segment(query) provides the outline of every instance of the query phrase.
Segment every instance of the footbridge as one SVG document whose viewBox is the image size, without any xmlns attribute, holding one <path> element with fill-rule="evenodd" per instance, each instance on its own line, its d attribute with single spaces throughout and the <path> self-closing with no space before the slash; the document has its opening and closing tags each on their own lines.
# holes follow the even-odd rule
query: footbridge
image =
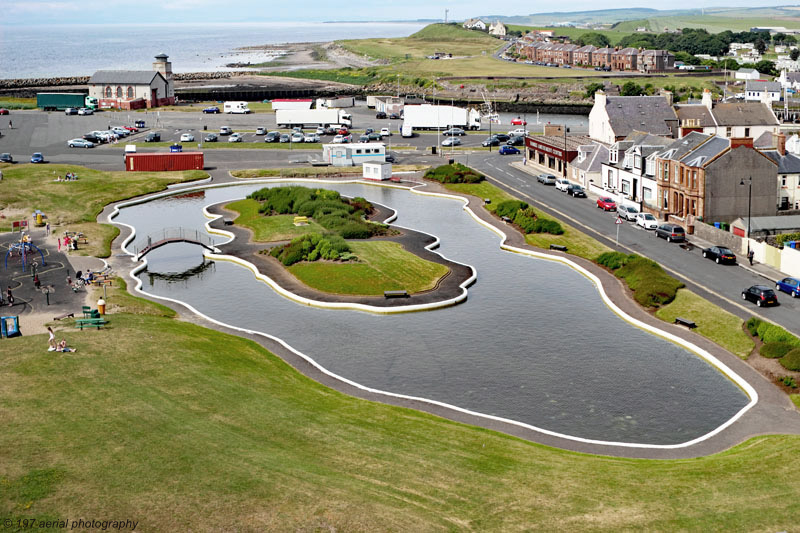
<svg viewBox="0 0 800 533">
<path fill-rule="evenodd" d="M 177 227 L 175 228 L 166 228 L 158 232 L 148 235 L 142 240 L 137 240 L 140 245 L 135 248 L 134 253 L 137 261 L 144 257 L 150 251 L 168 244 L 181 242 L 199 245 L 208 250 L 214 252 L 218 252 L 211 237 L 204 233 L 197 230 Z"/>
</svg>

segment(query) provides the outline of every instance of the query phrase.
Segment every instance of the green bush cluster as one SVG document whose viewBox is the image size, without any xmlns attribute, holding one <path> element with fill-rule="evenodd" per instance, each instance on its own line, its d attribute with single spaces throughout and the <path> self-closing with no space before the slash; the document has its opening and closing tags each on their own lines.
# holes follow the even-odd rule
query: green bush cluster
<svg viewBox="0 0 800 533">
<path fill-rule="evenodd" d="M 756 336 L 758 327 L 762 322 L 758 317 L 752 317 L 746 321 L 746 326 L 751 336 Z"/>
<path fill-rule="evenodd" d="M 794 347 L 800 347 L 800 339 L 787 331 L 780 326 L 765 321 L 761 321 L 756 330 L 757 336 L 765 343 L 787 343 Z"/>
<path fill-rule="evenodd" d="M 625 265 L 630 258 L 637 257 L 634 255 L 629 255 L 621 252 L 611 251 L 602 253 L 596 260 L 597 263 L 612 270 L 616 270 Z"/>
<path fill-rule="evenodd" d="M 792 233 L 788 234 L 780 234 L 775 236 L 776 242 L 782 244 L 788 241 L 800 241 L 800 233 Z"/>
<path fill-rule="evenodd" d="M 777 359 L 784 356 L 795 347 L 792 344 L 784 342 L 772 342 L 768 343 L 764 343 L 760 349 L 760 354 L 764 357 Z"/>
<path fill-rule="evenodd" d="M 793 388 L 797 388 L 797 386 L 798 386 L 796 381 L 793 377 L 789 376 L 784 376 L 781 380 L 781 381 L 785 386 Z"/>
<path fill-rule="evenodd" d="M 349 201 L 341 197 L 337 191 L 322 189 L 314 189 L 298 186 L 266 188 L 254 192 L 247 197 L 261 202 L 259 212 L 269 215 L 276 214 L 294 214 L 311 217 L 324 228 L 346 239 L 363 239 L 386 233 L 387 225 L 372 223 L 364 220 L 364 216 L 372 212 L 374 208 L 365 198 L 357 197 Z"/>
<path fill-rule="evenodd" d="M 783 357 L 780 360 L 780 362 L 786 369 L 794 371 L 800 371 L 800 348 L 794 348 Z"/>
<path fill-rule="evenodd" d="M 800 371 L 800 338 L 790 333 L 780 326 L 760 319 L 756 317 L 752 317 L 746 321 L 746 327 L 752 336 L 758 336 L 764 343 L 760 350 L 760 354 L 765 357 L 778 359 L 783 366 L 789 370 Z"/>
<path fill-rule="evenodd" d="M 313 233 L 296 237 L 288 245 L 274 247 L 269 253 L 279 260 L 287 267 L 301 261 L 315 261 L 319 259 L 332 260 L 342 260 L 356 258 L 350 253 L 350 248 L 341 236 L 332 234 L 324 235 Z"/>
<path fill-rule="evenodd" d="M 637 302 L 646 307 L 657 307 L 671 302 L 675 297 L 679 289 L 685 287 L 683 283 L 668 275 L 658 263 L 634 254 L 627 257 L 623 265 L 615 270 L 615 275 L 625 280 L 628 285 L 634 292 L 634 297 Z"/>
<path fill-rule="evenodd" d="M 520 227 L 526 233 L 547 233 L 555 235 L 560 235 L 564 233 L 563 227 L 555 220 L 537 216 L 533 208 L 524 202 L 516 200 L 506 200 L 497 205 L 495 213 L 502 217 L 507 217 Z"/>
<path fill-rule="evenodd" d="M 435 180 L 444 183 L 478 183 L 484 180 L 485 176 L 462 164 L 458 163 L 444 165 L 430 169 L 424 175 L 425 178 Z"/>
</svg>

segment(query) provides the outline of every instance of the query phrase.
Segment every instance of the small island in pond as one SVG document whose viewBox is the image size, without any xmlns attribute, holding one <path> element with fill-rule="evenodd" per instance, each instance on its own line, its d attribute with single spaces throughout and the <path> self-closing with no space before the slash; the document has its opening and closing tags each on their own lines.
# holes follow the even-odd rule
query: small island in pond
<svg viewBox="0 0 800 533">
<path fill-rule="evenodd" d="M 245 199 L 227 204 L 224 208 L 239 213 L 233 224 L 250 229 L 254 243 L 271 243 L 269 248 L 259 250 L 259 254 L 266 254 L 283 265 L 294 277 L 310 288 L 326 293 L 365 296 L 383 296 L 385 291 L 404 290 L 411 294 L 434 290 L 451 269 L 441 262 L 429 261 L 407 250 L 400 243 L 405 235 L 384 224 L 368 220 L 379 211 L 364 198 L 344 198 L 336 191 L 295 186 L 260 188 Z"/>
</svg>

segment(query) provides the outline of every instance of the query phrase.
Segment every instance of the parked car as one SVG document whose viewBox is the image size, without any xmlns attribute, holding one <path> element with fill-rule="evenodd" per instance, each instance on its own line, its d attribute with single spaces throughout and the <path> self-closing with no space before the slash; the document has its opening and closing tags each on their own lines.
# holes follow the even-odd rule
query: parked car
<svg viewBox="0 0 800 533">
<path fill-rule="evenodd" d="M 627 220 L 631 221 L 635 221 L 636 217 L 639 212 L 635 207 L 629 206 L 620 205 L 618 208 L 618 216 Z"/>
<path fill-rule="evenodd" d="M 33 163 L 44 163 L 44 158 L 41 152 L 35 152 L 31 157 L 30 162 Z"/>
<path fill-rule="evenodd" d="M 318 134 L 314 133 L 310 133 L 305 135 L 304 140 L 305 143 L 318 143 L 320 142 L 320 138 Z"/>
<path fill-rule="evenodd" d="M 519 125 L 523 126 L 527 125 L 527 121 L 519 117 L 514 118 L 510 121 L 511 125 Z"/>
<path fill-rule="evenodd" d="M 160 142 L 161 138 L 160 133 L 156 132 L 151 132 L 147 134 L 145 138 L 145 142 Z"/>
<path fill-rule="evenodd" d="M 513 146 L 507 144 L 500 147 L 499 152 L 500 155 L 509 155 L 520 154 L 520 150 Z"/>
<path fill-rule="evenodd" d="M 726 247 L 712 246 L 713 247 L 706 248 L 702 250 L 702 257 L 713 260 L 718 264 L 723 263 L 736 264 L 736 256 L 731 250 Z"/>
<path fill-rule="evenodd" d="M 392 133 L 389 128 L 382 128 L 380 131 L 380 133 L 381 137 L 390 136 L 392 136 Z"/>
<path fill-rule="evenodd" d="M 602 208 L 605 211 L 616 211 L 616 203 L 612 198 L 608 197 L 599 197 L 596 202 L 598 208 Z"/>
<path fill-rule="evenodd" d="M 175 143 L 170 146 L 170 152 L 182 152 L 182 145 L 178 144 L 179 143 Z"/>
<path fill-rule="evenodd" d="M 94 111 L 90 108 L 79 108 L 77 114 L 81 116 L 92 115 L 94 114 Z"/>
<path fill-rule="evenodd" d="M 586 198 L 587 196 L 584 188 L 580 185 L 571 183 L 565 192 L 569 195 L 576 197 Z"/>
<path fill-rule="evenodd" d="M 99 144 L 102 142 L 100 138 L 95 135 L 91 133 L 84 135 L 82 138 L 87 141 L 91 142 L 95 144 Z"/>
<path fill-rule="evenodd" d="M 183 133 L 180 137 L 180 141 L 183 142 L 193 142 L 194 138 L 193 134 L 187 133 Z"/>
<path fill-rule="evenodd" d="M 375 130 L 372 128 L 366 128 L 364 132 L 364 135 L 368 135 L 374 132 Z"/>
<path fill-rule="evenodd" d="M 669 242 L 682 242 L 686 240 L 686 237 L 684 228 L 675 224 L 667 223 L 661 225 L 656 228 L 655 233 L 656 237 L 665 238 Z"/>
<path fill-rule="evenodd" d="M 322 126 L 320 126 L 316 128 L 316 134 L 319 135 L 325 135 L 326 133 L 326 128 Z"/>
<path fill-rule="evenodd" d="M 0 153 L 0 162 L 7 163 L 13 163 L 13 158 L 10 153 Z"/>
<path fill-rule="evenodd" d="M 288 143 L 291 141 L 291 137 L 286 133 L 284 133 L 280 135 L 279 140 L 280 143 Z"/>
<path fill-rule="evenodd" d="M 233 131 L 230 127 L 226 126 L 222 126 L 221 128 L 220 126 L 219 134 L 222 135 L 230 135 L 234 132 Z"/>
<path fill-rule="evenodd" d="M 800 297 L 800 279 L 788 277 L 776 282 L 776 289 L 790 294 L 794 298 Z M 2 156 L 0 156 L 0 160 L 2 160 Z"/>
<path fill-rule="evenodd" d="M 139 128 L 134 126 L 123 126 L 124 129 L 132 133 L 137 133 L 139 132 Z"/>
<path fill-rule="evenodd" d="M 342 127 L 338 129 L 336 133 L 342 135 L 348 135 L 349 133 L 349 131 L 347 127 Z"/>
<path fill-rule="evenodd" d="M 778 300 L 776 294 L 771 288 L 763 285 L 754 285 L 742 291 L 742 299 L 748 301 L 754 302 L 759 307 L 770 305 L 778 305 Z"/>
<path fill-rule="evenodd" d="M 364 143 L 369 142 L 369 134 L 361 134 L 359 138 L 359 142 Z"/>
<path fill-rule="evenodd" d="M 305 135 L 300 132 L 296 132 L 292 134 L 291 138 L 291 142 L 294 143 L 303 143 L 305 139 Z"/>
<path fill-rule="evenodd" d="M 258 135 L 266 135 L 267 131 L 266 128 L 262 127 L 257 127 L 255 134 Z"/>
<path fill-rule="evenodd" d="M 396 162 L 396 159 L 394 155 L 392 154 L 386 154 L 385 157 L 385 162 L 394 163 Z"/>
<path fill-rule="evenodd" d="M 373 132 L 368 134 L 368 139 L 371 141 L 379 141 L 383 138 L 382 137 L 381 133 L 377 132 Z"/>
<path fill-rule="evenodd" d="M 490 137 L 486 139 L 481 143 L 483 147 L 494 146 L 499 146 L 500 144 L 500 140 L 495 137 Z"/>
<path fill-rule="evenodd" d="M 212 106 L 204 108 L 202 112 L 206 114 L 217 114 L 221 113 L 219 107 L 215 106 Z"/>
<path fill-rule="evenodd" d="M 78 115 L 78 110 L 79 109 L 70 107 L 65 109 L 65 115 Z"/>
<path fill-rule="evenodd" d="M 332 143 L 339 144 L 344 142 L 343 140 L 344 136 L 339 134 L 333 137 Z"/>
<path fill-rule="evenodd" d="M 402 118 L 403 117 L 399 114 L 395 113 L 391 113 L 389 116 L 389 119 L 392 120 L 398 120 Z"/>
<path fill-rule="evenodd" d="M 130 135 L 131 132 L 127 130 L 124 128 L 118 126 L 114 126 L 109 129 L 109 130 L 121 138 Z"/>
<path fill-rule="evenodd" d="M 570 183 L 567 179 L 563 178 L 557 178 L 555 182 L 555 186 L 556 190 L 559 190 L 565 192 L 570 184 Z"/>
<path fill-rule="evenodd" d="M 4 108 L 0 108 L 0 115 L 9 115 L 10 113 L 8 109 Z"/>
<path fill-rule="evenodd" d="M 218 140 L 218 135 L 214 133 L 210 133 L 205 136 L 204 141 L 207 142 L 217 142 Z"/>
<path fill-rule="evenodd" d="M 520 146 L 524 144 L 525 138 L 524 136 L 512 136 L 507 142 L 506 144 L 510 146 Z"/>
<path fill-rule="evenodd" d="M 508 134 L 509 137 L 519 136 L 523 136 L 523 137 L 528 134 L 527 130 L 523 128 L 517 128 L 517 129 L 509 131 Z"/>
<path fill-rule="evenodd" d="M 636 214 L 635 219 L 636 225 L 640 226 L 647 230 L 655 230 L 658 226 L 658 222 L 656 218 L 650 213 L 641 212 Z"/>
<path fill-rule="evenodd" d="M 442 146 L 458 146 L 462 144 L 461 139 L 457 137 L 448 137 L 442 141 Z"/>
<path fill-rule="evenodd" d="M 537 177 L 537 181 L 545 185 L 554 185 L 556 180 L 556 176 L 549 174 L 541 174 Z"/>
<path fill-rule="evenodd" d="M 499 142 L 504 143 L 508 141 L 511 137 L 511 135 L 507 134 L 499 133 L 497 133 L 492 135 L 492 137 L 496 138 Z"/>
<path fill-rule="evenodd" d="M 443 131 L 441 135 L 448 136 L 461 136 L 465 135 L 466 131 L 460 128 L 454 127 Z"/>
<path fill-rule="evenodd" d="M 337 133 L 337 128 L 336 128 L 329 126 L 324 128 L 324 134 L 327 135 L 336 135 Z"/>
<path fill-rule="evenodd" d="M 280 138 L 280 132 L 276 131 L 272 131 L 267 133 L 265 137 L 264 142 L 272 143 L 273 142 L 278 142 Z"/>
<path fill-rule="evenodd" d="M 76 139 L 78 138 L 67 141 L 67 143 L 70 148 L 78 147 L 85 148 L 91 148 L 95 146 L 92 142 L 82 139 Z"/>
<path fill-rule="evenodd" d="M 380 111 L 376 113 L 376 119 L 385 119 L 387 118 L 387 114 L 384 112 Z"/>
<path fill-rule="evenodd" d="M 228 138 L 228 142 L 242 142 L 243 137 L 241 133 L 232 133 Z"/>
</svg>

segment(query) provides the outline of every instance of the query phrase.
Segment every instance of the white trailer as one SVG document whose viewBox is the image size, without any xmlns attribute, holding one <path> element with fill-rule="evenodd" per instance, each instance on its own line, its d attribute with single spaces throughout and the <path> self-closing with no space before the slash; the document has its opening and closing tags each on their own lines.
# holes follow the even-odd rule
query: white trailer
<svg viewBox="0 0 800 533">
<path fill-rule="evenodd" d="M 376 99 L 379 98 L 388 97 L 388 94 L 387 96 L 377 95 L 367 95 L 366 97 L 367 107 L 370 108 L 376 108 Z"/>
<path fill-rule="evenodd" d="M 317 108 L 346 108 L 355 106 L 355 97 L 350 96 L 348 97 L 318 98 L 317 101 Z"/>
<path fill-rule="evenodd" d="M 244 101 L 225 101 L 223 109 L 224 113 L 243 114 L 247 114 L 251 112 L 248 106 L 248 103 Z"/>
<path fill-rule="evenodd" d="M 377 162 L 381 163 L 385 162 L 385 145 L 381 143 L 355 143 L 351 144 L 323 144 L 323 160 L 333 166 L 353 166 L 360 165 L 366 162 Z"/>
<path fill-rule="evenodd" d="M 276 111 L 276 122 L 278 127 L 291 127 L 298 126 L 302 127 L 311 126 L 331 126 L 337 124 L 344 125 L 350 127 L 352 123 L 350 114 L 340 109 L 310 109 L 306 110 L 280 110 Z"/>
<path fill-rule="evenodd" d="M 481 126 L 480 119 L 480 113 L 474 109 L 467 109 L 444 105 L 420 104 L 422 105 L 404 105 L 404 126 L 408 125 L 415 129 L 446 129 L 452 127 L 458 127 L 471 130 L 479 130 Z"/>
<path fill-rule="evenodd" d="M 388 115 L 394 113 L 399 115 L 403 113 L 404 103 L 404 99 L 399 97 L 384 96 L 375 98 L 375 105 L 376 111 L 385 113 Z"/>
<path fill-rule="evenodd" d="M 313 102 L 309 97 L 308 99 L 273 99 L 271 102 L 273 111 L 290 109 L 311 109 Z"/>
</svg>

